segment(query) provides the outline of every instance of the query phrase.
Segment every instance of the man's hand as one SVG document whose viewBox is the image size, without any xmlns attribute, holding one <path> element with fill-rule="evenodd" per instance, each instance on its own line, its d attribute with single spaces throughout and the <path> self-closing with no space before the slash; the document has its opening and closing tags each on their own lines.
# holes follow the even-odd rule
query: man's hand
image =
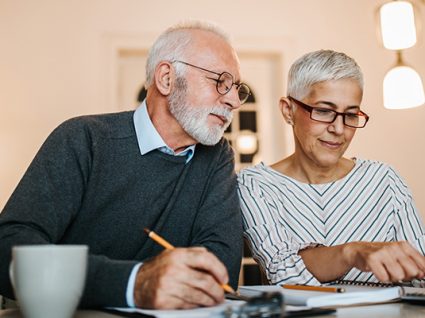
<svg viewBox="0 0 425 318">
<path fill-rule="evenodd" d="M 373 272 L 376 278 L 383 282 L 395 282 L 411 280 L 415 278 L 422 279 L 425 275 L 425 257 L 422 255 L 406 241 L 400 241 L 398 242 L 357 242 L 347 243 L 345 249 L 345 253 L 348 263 L 362 271 L 369 272 Z"/>
<path fill-rule="evenodd" d="M 142 265 L 137 275 L 136 280 L 134 294 L 135 303 L 137 307 L 161 309 L 181 309 L 192 308 L 202 306 L 212 306 L 224 301 L 224 293 L 221 285 L 228 282 L 228 275 L 225 266 L 211 253 L 202 247 L 193 247 L 191 248 L 177 248 L 173 250 L 166 250 L 151 260 Z"/>
</svg>

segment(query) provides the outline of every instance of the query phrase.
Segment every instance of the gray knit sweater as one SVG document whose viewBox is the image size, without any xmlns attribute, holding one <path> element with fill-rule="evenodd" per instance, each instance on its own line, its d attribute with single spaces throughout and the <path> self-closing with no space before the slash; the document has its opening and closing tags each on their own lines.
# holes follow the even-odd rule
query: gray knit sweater
<svg viewBox="0 0 425 318">
<path fill-rule="evenodd" d="M 81 303 L 83 307 L 126 306 L 125 294 L 130 272 L 135 264 L 159 253 L 164 249 L 146 237 L 142 229 L 147 227 L 160 234 L 177 247 L 204 246 L 214 253 L 226 266 L 229 272 L 231 285 L 236 288 L 240 265 L 242 246 L 242 230 L 232 150 L 223 138 L 216 146 L 197 145 L 194 158 L 185 165 L 185 158 L 168 155 L 156 150 L 141 156 L 133 123 L 133 112 L 79 117 L 66 121 L 51 134 L 41 148 L 0 215 L 0 294 L 13 299 L 13 294 L 8 275 L 12 245 L 53 243 L 58 244 L 88 244 L 90 252 L 87 282 Z"/>
</svg>

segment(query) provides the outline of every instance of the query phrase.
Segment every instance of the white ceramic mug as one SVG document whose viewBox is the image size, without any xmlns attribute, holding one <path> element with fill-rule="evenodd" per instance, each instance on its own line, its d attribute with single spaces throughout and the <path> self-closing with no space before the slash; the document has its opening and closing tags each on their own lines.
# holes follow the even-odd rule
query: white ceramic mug
<svg viewBox="0 0 425 318">
<path fill-rule="evenodd" d="M 16 246 L 12 248 L 12 261 L 10 267 L 10 276 L 18 302 L 20 308 L 25 318 L 71 318 L 77 307 L 84 288 L 87 268 L 88 246 L 84 245 L 52 245 L 34 245 Z"/>
</svg>

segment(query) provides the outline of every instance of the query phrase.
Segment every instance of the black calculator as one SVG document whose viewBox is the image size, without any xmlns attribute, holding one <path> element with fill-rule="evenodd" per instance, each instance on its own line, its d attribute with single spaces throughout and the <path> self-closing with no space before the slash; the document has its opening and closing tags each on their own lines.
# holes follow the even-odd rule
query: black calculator
<svg viewBox="0 0 425 318">
<path fill-rule="evenodd" d="M 401 300 L 404 302 L 406 302 L 419 305 L 424 305 L 425 307 L 425 290 L 422 292 L 408 292 L 401 296 Z"/>
</svg>

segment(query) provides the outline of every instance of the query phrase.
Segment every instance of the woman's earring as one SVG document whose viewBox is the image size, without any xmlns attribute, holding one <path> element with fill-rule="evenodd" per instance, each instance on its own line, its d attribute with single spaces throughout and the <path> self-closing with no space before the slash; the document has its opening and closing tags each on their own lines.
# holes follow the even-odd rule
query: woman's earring
<svg viewBox="0 0 425 318">
<path fill-rule="evenodd" d="M 293 121 L 290 119 L 288 119 L 287 122 L 289 125 L 293 125 Z"/>
</svg>

